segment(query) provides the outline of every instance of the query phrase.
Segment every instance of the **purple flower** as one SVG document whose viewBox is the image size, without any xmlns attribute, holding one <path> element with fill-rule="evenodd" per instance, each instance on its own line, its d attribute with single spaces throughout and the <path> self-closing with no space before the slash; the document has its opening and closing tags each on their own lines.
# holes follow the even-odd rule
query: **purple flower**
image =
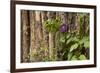
<svg viewBox="0 0 100 73">
<path fill-rule="evenodd" d="M 59 32 L 60 30 L 60 32 L 64 32 L 68 31 L 68 25 L 64 23 L 60 26 Z"/>
</svg>

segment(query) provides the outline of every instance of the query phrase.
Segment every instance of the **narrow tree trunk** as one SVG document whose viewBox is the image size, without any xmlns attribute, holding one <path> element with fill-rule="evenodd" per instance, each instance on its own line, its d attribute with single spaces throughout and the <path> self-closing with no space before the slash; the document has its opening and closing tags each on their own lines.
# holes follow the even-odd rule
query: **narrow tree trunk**
<svg viewBox="0 0 100 73">
<path fill-rule="evenodd" d="M 35 15 L 37 15 L 35 17 L 36 21 L 35 26 L 36 34 L 35 32 L 36 37 L 35 40 L 36 40 L 35 47 L 37 50 L 38 51 L 41 49 L 41 45 L 43 36 L 42 29 L 41 16 L 41 15 L 40 11 L 35 11 Z M 42 57 L 38 57 L 40 58 L 37 58 L 37 61 L 41 61 Z M 40 53 L 36 53 L 38 54 Z M 39 56 L 40 56 L 41 55 L 39 55 Z"/>
<path fill-rule="evenodd" d="M 66 13 L 62 12 L 61 14 L 61 18 L 62 22 L 63 23 L 67 24 L 67 17 Z"/>
<path fill-rule="evenodd" d="M 31 26 L 30 31 L 31 35 L 30 36 L 30 61 L 35 61 L 35 57 L 32 55 L 38 53 L 36 52 L 35 43 L 36 37 L 35 33 L 36 35 L 35 26 L 35 11 L 30 11 L 30 28 Z"/>
<path fill-rule="evenodd" d="M 55 49 L 54 53 L 55 53 L 56 60 L 59 60 L 59 53 L 61 46 L 60 45 L 59 38 L 60 40 L 60 36 L 59 29 L 55 34 Z M 56 12 L 56 19 L 59 18 L 61 19 L 60 12 Z M 60 25 L 60 24 L 59 23 L 59 25 Z"/>
<path fill-rule="evenodd" d="M 54 42 L 54 38 L 53 33 L 49 32 L 49 57 L 51 61 L 53 56 L 54 43 L 53 40 Z M 53 17 L 53 13 L 52 12 L 48 12 L 48 19 L 52 19 Z"/>
<path fill-rule="evenodd" d="M 71 27 L 69 28 L 71 28 L 71 32 L 74 33 L 76 29 L 77 21 L 77 14 L 76 13 L 72 13 L 71 23 Z"/>
<path fill-rule="evenodd" d="M 71 26 L 72 28 L 72 13 L 68 13 L 68 20 L 69 28 L 69 32 L 73 31 L 72 30 Z"/>
<path fill-rule="evenodd" d="M 83 29 L 85 29 L 83 32 L 84 36 L 86 34 L 86 30 L 87 24 L 87 18 L 86 17 L 88 16 L 84 15 L 83 20 Z"/>
<path fill-rule="evenodd" d="M 49 34 L 45 29 L 43 25 L 43 24 L 47 19 L 47 13 L 48 12 L 44 11 L 42 13 L 41 11 L 42 23 L 43 35 L 43 48 L 45 48 L 45 52 L 44 50 L 45 54 L 44 52 L 46 58 L 47 56 L 48 58 L 49 53 L 48 55 L 49 43 Z"/>
<path fill-rule="evenodd" d="M 79 34 L 80 26 L 80 16 L 77 12 L 76 21 L 76 28 L 77 34 Z"/>
<path fill-rule="evenodd" d="M 22 45 L 21 49 L 22 53 L 21 51 L 22 55 L 21 54 L 22 59 L 21 62 L 28 62 L 29 60 L 29 56 L 30 42 L 30 37 L 29 39 L 30 35 L 30 26 L 29 15 L 29 11 L 23 10 L 22 9 L 21 16 L 21 22 L 22 20 L 21 25 L 21 30 L 22 34 L 21 32 L 22 36 L 21 38 L 22 40 Z"/>
</svg>

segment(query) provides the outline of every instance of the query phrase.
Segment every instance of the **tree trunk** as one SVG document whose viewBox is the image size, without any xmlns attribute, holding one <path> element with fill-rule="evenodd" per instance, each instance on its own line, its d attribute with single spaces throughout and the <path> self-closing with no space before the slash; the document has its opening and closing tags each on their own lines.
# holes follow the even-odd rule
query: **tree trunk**
<svg viewBox="0 0 100 73">
<path fill-rule="evenodd" d="M 74 33 L 76 29 L 77 21 L 77 13 L 72 13 L 71 24 L 70 28 L 72 33 Z"/>
<path fill-rule="evenodd" d="M 77 17 L 76 22 L 76 28 L 77 34 L 79 34 L 80 26 L 80 15 L 77 13 L 76 19 Z"/>
<path fill-rule="evenodd" d="M 83 20 L 83 29 L 85 29 L 83 32 L 84 36 L 86 33 L 86 27 L 88 26 L 87 21 L 87 15 L 84 15 Z"/>
<path fill-rule="evenodd" d="M 55 34 L 55 42 L 54 40 L 55 44 L 55 48 L 54 52 L 56 59 L 56 60 L 60 60 L 59 57 L 60 53 L 59 53 L 61 46 L 60 45 L 59 38 L 60 40 L 60 36 L 59 29 Z M 56 12 L 56 19 L 59 18 L 61 19 L 61 13 L 60 12 Z M 60 24 L 59 23 L 59 25 L 60 25 Z"/>
<path fill-rule="evenodd" d="M 22 38 L 21 36 L 22 41 L 21 45 L 22 43 L 21 52 L 22 50 L 21 54 L 22 52 L 21 58 L 22 58 L 21 62 L 28 62 L 29 60 L 29 56 L 30 42 L 30 37 L 29 39 L 30 35 L 30 23 L 29 19 L 30 21 L 29 16 L 29 11 L 23 10 L 22 9 L 21 16 L 22 18 L 21 19 L 22 23 L 21 21 L 21 30 Z"/>
<path fill-rule="evenodd" d="M 72 17 L 72 13 L 69 13 L 68 11 L 67 15 L 68 13 L 67 18 L 67 22 L 69 26 L 69 30 L 67 31 L 71 32 L 72 28 L 71 30 L 71 26 L 72 22 L 71 23 Z"/>
<path fill-rule="evenodd" d="M 43 36 L 42 29 L 41 16 L 41 15 L 40 11 L 35 11 L 35 16 L 36 14 L 35 19 L 36 19 L 35 28 L 36 34 L 35 32 L 36 38 L 35 37 L 36 42 L 35 40 L 36 44 L 35 42 L 35 47 L 37 50 L 37 54 L 40 56 L 38 52 L 39 50 L 40 52 L 42 40 Z M 41 58 L 43 57 L 39 57 L 38 59 L 37 57 L 37 61 L 41 61 Z"/>
<path fill-rule="evenodd" d="M 46 58 L 47 56 L 48 58 L 49 52 L 48 54 L 49 44 L 49 34 L 45 29 L 43 25 L 43 24 L 47 19 L 47 13 L 48 12 L 45 11 L 41 12 L 42 22 L 43 35 L 43 48 L 45 48 L 44 54 Z"/>
<path fill-rule="evenodd" d="M 61 19 L 62 23 L 68 24 L 67 23 L 67 16 L 65 12 L 61 12 Z"/>
<path fill-rule="evenodd" d="M 51 61 L 53 57 L 53 55 L 54 43 L 54 34 L 50 32 L 49 33 L 49 57 Z M 53 17 L 53 12 L 48 12 L 48 19 L 52 19 Z"/>
<path fill-rule="evenodd" d="M 35 26 L 35 11 L 30 11 L 30 28 L 31 26 L 30 30 L 30 34 L 31 32 L 30 37 L 30 61 L 35 61 L 35 56 L 34 58 L 33 54 L 36 54 L 36 50 L 35 45 L 36 37 L 35 33 L 36 35 Z"/>
</svg>

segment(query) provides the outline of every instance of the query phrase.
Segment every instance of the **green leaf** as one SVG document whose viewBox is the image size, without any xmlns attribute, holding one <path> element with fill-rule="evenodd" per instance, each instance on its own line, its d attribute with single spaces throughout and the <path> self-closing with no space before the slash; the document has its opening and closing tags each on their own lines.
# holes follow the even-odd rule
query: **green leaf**
<svg viewBox="0 0 100 73">
<path fill-rule="evenodd" d="M 90 44 L 89 46 L 89 41 L 86 41 L 84 44 L 85 49 L 86 48 L 89 48 Z"/>
<path fill-rule="evenodd" d="M 70 37 L 67 41 L 66 45 L 67 44 L 68 44 L 73 41 L 74 43 L 75 41 L 75 43 L 79 41 L 80 40 L 76 37 Z"/>
<path fill-rule="evenodd" d="M 70 59 L 73 60 L 78 60 L 76 56 L 75 55 Z"/>
<path fill-rule="evenodd" d="M 66 44 L 68 44 L 73 41 L 73 38 L 70 38 L 68 39 Z"/>
<path fill-rule="evenodd" d="M 82 60 L 86 60 L 88 58 L 84 57 L 86 56 L 82 54 L 82 55 L 79 56 L 79 59 Z"/>
<path fill-rule="evenodd" d="M 78 43 L 75 43 L 75 44 L 71 46 L 70 51 L 71 52 L 76 49 L 78 48 Z"/>
<path fill-rule="evenodd" d="M 71 38 L 71 34 L 69 33 L 68 35 L 68 32 L 66 36 L 68 37 L 66 37 L 67 39 Z"/>
<path fill-rule="evenodd" d="M 65 38 L 63 37 L 61 37 L 60 40 L 61 43 L 65 43 Z"/>
<path fill-rule="evenodd" d="M 85 42 L 84 41 L 83 39 L 79 41 L 80 46 L 81 45 Z"/>
<path fill-rule="evenodd" d="M 89 48 L 89 38 L 90 37 L 86 36 L 82 38 L 79 42 L 80 45 L 84 44 L 85 49 L 86 48 Z"/>
<path fill-rule="evenodd" d="M 71 58 L 73 54 L 74 53 L 68 53 L 68 60 L 71 60 Z"/>
<path fill-rule="evenodd" d="M 74 37 L 73 40 L 78 42 L 80 40 L 76 37 Z"/>
<path fill-rule="evenodd" d="M 43 25 L 44 25 L 44 28 L 49 32 L 57 32 L 60 26 L 61 22 L 62 21 L 58 18 L 56 19 L 49 19 L 45 21 Z"/>
<path fill-rule="evenodd" d="M 44 24 L 45 29 L 49 32 L 57 32 L 60 26 L 61 20 L 55 19 L 49 19 L 45 21 Z"/>
</svg>

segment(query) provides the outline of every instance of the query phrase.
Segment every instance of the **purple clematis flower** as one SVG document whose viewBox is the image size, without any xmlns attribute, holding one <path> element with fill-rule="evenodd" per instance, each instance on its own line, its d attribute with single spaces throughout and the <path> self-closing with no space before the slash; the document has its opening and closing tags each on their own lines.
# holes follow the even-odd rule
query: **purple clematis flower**
<svg viewBox="0 0 100 73">
<path fill-rule="evenodd" d="M 68 30 L 68 25 L 64 23 L 60 26 L 60 27 L 59 31 L 62 32 L 67 32 Z"/>
</svg>

